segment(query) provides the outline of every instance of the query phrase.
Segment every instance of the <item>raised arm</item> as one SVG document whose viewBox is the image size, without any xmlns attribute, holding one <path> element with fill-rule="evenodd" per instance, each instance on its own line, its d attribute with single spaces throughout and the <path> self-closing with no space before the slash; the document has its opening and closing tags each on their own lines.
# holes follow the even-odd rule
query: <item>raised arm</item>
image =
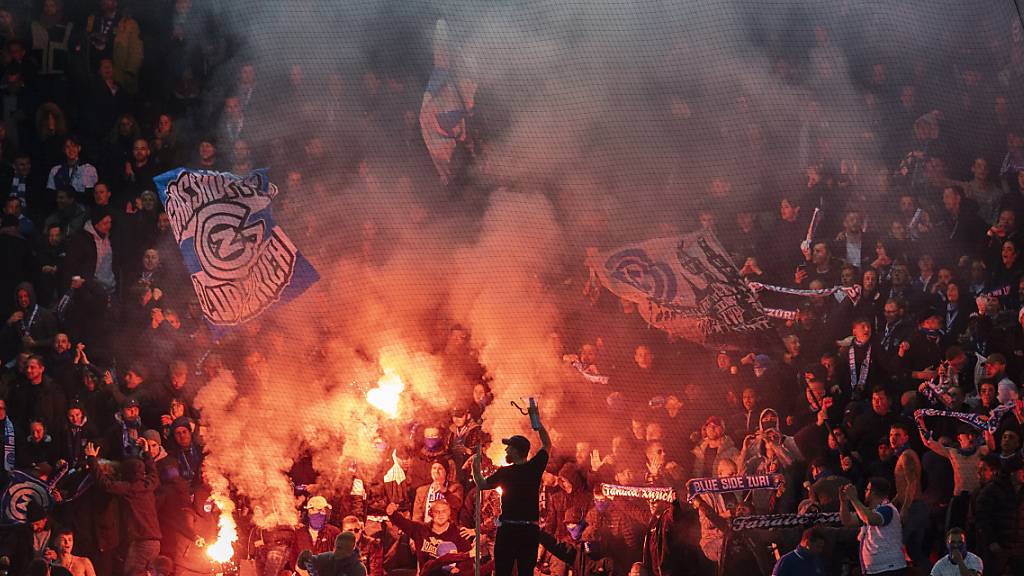
<svg viewBox="0 0 1024 576">
<path fill-rule="evenodd" d="M 930 439 L 925 435 L 924 431 L 920 431 L 920 437 L 923 445 L 936 454 L 944 458 L 949 459 L 949 455 L 945 447 L 938 440 Z"/>
<path fill-rule="evenodd" d="M 850 508 L 862 525 L 880 526 L 885 524 L 885 519 L 877 512 L 867 507 L 860 501 L 855 488 L 852 484 L 847 484 L 842 490 L 843 500 L 848 500 Z M 844 525 L 846 523 L 844 516 Z"/>
<path fill-rule="evenodd" d="M 542 443 L 542 448 L 547 451 L 550 455 L 552 449 L 552 445 L 550 437 L 547 430 L 543 425 L 543 423 L 541 423 L 537 431 Z"/>
<path fill-rule="evenodd" d="M 472 469 L 474 482 L 479 491 L 491 489 L 481 471 L 480 457 L 474 454 L 472 461 Z"/>
</svg>

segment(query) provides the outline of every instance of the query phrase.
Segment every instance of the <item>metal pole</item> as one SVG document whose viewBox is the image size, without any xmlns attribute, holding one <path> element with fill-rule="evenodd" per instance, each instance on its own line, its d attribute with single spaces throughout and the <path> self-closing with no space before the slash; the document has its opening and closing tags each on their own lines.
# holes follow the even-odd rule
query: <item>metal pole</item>
<svg viewBox="0 0 1024 576">
<path fill-rule="evenodd" d="M 480 576 L 480 558 L 481 536 L 481 517 L 482 491 L 479 485 L 477 486 L 475 520 L 475 576 Z M 478 444 L 477 449 L 477 459 L 478 464 L 482 463 L 482 444 Z"/>
</svg>

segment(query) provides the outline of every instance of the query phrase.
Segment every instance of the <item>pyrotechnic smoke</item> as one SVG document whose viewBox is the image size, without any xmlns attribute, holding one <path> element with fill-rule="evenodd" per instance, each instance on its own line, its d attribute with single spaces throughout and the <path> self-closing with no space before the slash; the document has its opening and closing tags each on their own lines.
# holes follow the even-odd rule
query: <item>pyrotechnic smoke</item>
<svg viewBox="0 0 1024 576">
<path fill-rule="evenodd" d="M 865 101 L 864 78 L 875 61 L 927 88 L 927 66 L 951 56 L 978 28 L 1005 42 L 1010 3 L 982 15 L 968 2 L 904 2 L 898 8 L 868 1 L 825 4 L 804 0 L 760 5 L 737 1 L 669 3 L 537 1 L 513 4 L 450 2 L 244 2 L 229 0 L 208 5 L 220 32 L 244 45 L 233 64 L 255 63 L 263 102 L 246 112 L 252 147 L 274 162 L 292 152 L 297 181 L 274 210 L 280 224 L 322 273 L 323 280 L 303 297 L 251 326 L 224 351 L 239 357 L 258 349 L 242 374 L 220 373 L 199 394 L 210 473 L 227 479 L 255 504 L 257 524 L 294 523 L 299 518 L 286 473 L 302 448 L 311 451 L 323 494 L 346 490 L 352 464 L 376 461 L 371 442 L 379 426 L 396 420 L 367 404 L 366 393 L 390 369 L 406 384 L 396 421 L 425 418 L 469 392 L 465 378 L 444 372 L 440 355 L 447 330 L 457 324 L 468 330 L 497 398 L 486 416 L 496 440 L 529 427 L 508 402 L 538 395 L 545 422 L 568 437 L 595 423 L 558 417 L 563 395 L 583 393 L 579 379 L 567 379 L 549 340 L 579 296 L 552 288 L 580 276 L 585 246 L 605 246 L 677 232 L 695 222 L 694 208 L 711 200 L 720 207 L 770 208 L 770 192 L 801 187 L 802 169 L 820 153 L 811 142 L 823 133 L 835 156 L 857 166 L 869 198 L 886 192 L 868 180 L 880 167 L 878 112 Z M 482 129 L 482 158 L 473 171 L 473 184 L 456 193 L 441 187 L 419 136 L 416 116 L 431 64 L 430 35 L 439 16 L 448 19 L 457 72 L 477 82 L 475 124 Z M 229 93 L 237 67 L 224 66 L 215 82 Z M 939 36 L 958 21 L 956 36 Z M 288 178 L 285 172 L 271 175 L 279 185 Z M 782 67 L 782 55 L 798 67 Z"/>
</svg>

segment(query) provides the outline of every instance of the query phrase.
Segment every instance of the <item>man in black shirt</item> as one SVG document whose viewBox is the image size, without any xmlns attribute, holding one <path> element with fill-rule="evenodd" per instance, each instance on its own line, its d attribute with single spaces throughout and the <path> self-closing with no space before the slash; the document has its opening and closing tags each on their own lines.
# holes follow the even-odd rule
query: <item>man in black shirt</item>
<svg viewBox="0 0 1024 576">
<path fill-rule="evenodd" d="M 538 418 L 537 430 L 543 446 L 529 461 L 530 441 L 525 437 L 517 435 L 501 440 L 506 446 L 506 460 L 512 464 L 501 468 L 485 479 L 482 474 L 479 457 L 473 459 L 473 478 L 480 491 L 501 487 L 501 514 L 497 522 L 498 526 L 494 548 L 495 576 L 513 576 L 513 565 L 517 566 L 518 576 L 532 576 L 536 562 L 539 540 L 539 493 L 542 475 L 548 462 L 551 445 L 550 437 Z"/>
</svg>

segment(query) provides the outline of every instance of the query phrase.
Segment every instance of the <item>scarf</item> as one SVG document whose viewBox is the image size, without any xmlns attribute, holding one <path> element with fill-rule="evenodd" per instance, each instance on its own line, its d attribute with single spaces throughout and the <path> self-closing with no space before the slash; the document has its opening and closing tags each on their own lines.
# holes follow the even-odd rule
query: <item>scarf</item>
<svg viewBox="0 0 1024 576">
<path fill-rule="evenodd" d="M 782 476 L 775 474 L 761 474 L 750 476 L 714 477 L 706 478 L 693 478 L 686 483 L 687 493 L 687 501 L 691 501 L 700 494 L 716 494 L 754 490 L 776 490 L 781 486 Z"/>
<path fill-rule="evenodd" d="M 943 334 L 942 329 L 928 329 L 920 328 L 919 330 L 925 338 L 933 343 L 937 344 L 940 340 Z"/>
<path fill-rule="evenodd" d="M 755 293 L 762 291 L 767 291 L 800 296 L 811 296 L 822 297 L 831 295 L 840 303 L 849 298 L 854 305 L 856 305 L 862 293 L 862 288 L 859 284 L 850 287 L 836 286 L 830 288 L 818 289 L 798 289 L 764 284 L 757 282 L 749 282 L 748 285 Z"/>
<path fill-rule="evenodd" d="M 893 351 L 898 343 L 896 339 L 897 333 L 896 335 L 897 330 L 902 324 L 902 318 L 890 325 L 887 323 L 883 330 L 883 336 L 881 344 L 883 350 L 887 352 Z"/>
<path fill-rule="evenodd" d="M 84 448 L 88 440 L 84 435 L 84 428 L 87 423 L 87 418 L 83 418 L 82 426 L 78 426 L 70 425 L 69 432 L 66 448 L 71 458 L 70 466 L 77 469 L 77 465 L 84 459 Z"/>
<path fill-rule="evenodd" d="M 128 421 L 122 420 L 121 424 L 122 428 L 122 446 L 124 455 L 129 457 L 138 455 L 139 449 L 136 443 L 138 437 L 138 433 L 141 428 L 141 420 Z"/>
<path fill-rule="evenodd" d="M 78 162 L 71 164 L 62 164 L 55 174 L 54 177 L 54 182 L 56 189 L 60 189 L 61 185 L 73 187 L 73 181 L 77 173 L 78 167 Z"/>
<path fill-rule="evenodd" d="M 924 424 L 923 417 L 947 417 L 954 418 L 979 430 L 994 432 L 998 427 L 1004 415 L 1012 409 L 1013 405 L 1000 405 L 991 411 L 987 417 L 973 413 L 951 411 L 932 409 L 919 409 L 914 412 L 914 417 L 919 430 L 926 436 L 931 436 Z"/>
<path fill-rule="evenodd" d="M 3 466 L 5 471 L 10 472 L 14 470 L 15 466 L 15 443 L 16 439 L 13 424 L 10 418 L 5 418 L 3 422 Z"/>
<path fill-rule="evenodd" d="M 868 377 L 871 359 L 871 353 L 872 349 L 870 344 L 866 344 L 866 352 L 858 372 L 855 359 L 856 350 L 859 346 L 855 341 L 850 347 L 848 352 L 851 390 L 855 391 L 864 389 Z"/>
<path fill-rule="evenodd" d="M 200 466 L 201 452 L 198 451 L 197 447 L 194 443 L 187 449 L 179 450 L 177 459 L 178 461 L 179 473 L 181 478 L 190 482 L 195 478 L 196 473 Z"/>
<path fill-rule="evenodd" d="M 804 514 L 783 514 L 735 517 L 732 521 L 732 531 L 739 531 L 751 529 L 802 527 L 821 524 L 828 525 L 839 525 L 841 521 L 840 514 L 836 512 L 816 512 Z"/>
<path fill-rule="evenodd" d="M 33 306 L 31 314 L 26 317 L 23 317 L 19 322 L 19 328 L 22 336 L 30 336 L 31 329 L 36 319 L 39 308 L 38 304 Z"/>
<path fill-rule="evenodd" d="M 424 523 L 430 524 L 432 522 L 432 518 L 430 512 L 432 504 L 437 501 L 446 499 L 445 494 L 447 488 L 447 482 L 442 487 L 435 487 L 434 482 L 429 485 L 425 506 L 425 514 Z"/>
<path fill-rule="evenodd" d="M 674 490 L 669 487 L 633 486 L 629 486 L 601 483 L 602 494 L 609 499 L 613 499 L 617 497 L 644 499 L 653 502 L 657 501 L 666 502 L 672 502 L 676 496 Z"/>
</svg>

